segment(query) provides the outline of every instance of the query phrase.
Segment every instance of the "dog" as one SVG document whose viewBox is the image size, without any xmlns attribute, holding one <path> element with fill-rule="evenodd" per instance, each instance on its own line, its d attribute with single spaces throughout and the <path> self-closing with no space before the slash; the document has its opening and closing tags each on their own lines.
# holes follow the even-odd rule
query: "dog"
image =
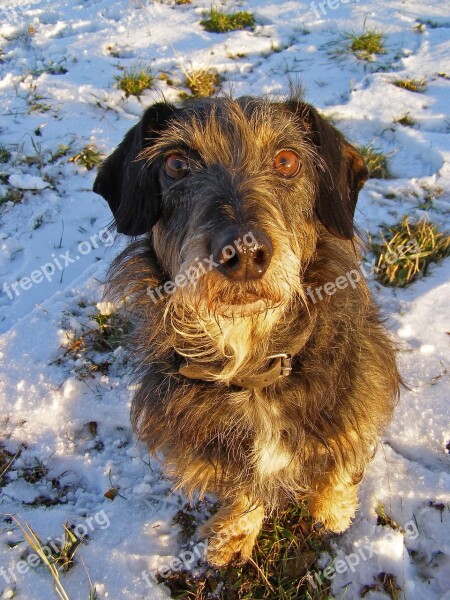
<svg viewBox="0 0 450 600">
<path fill-rule="evenodd" d="M 311 517 L 332 532 L 344 532 L 349 526 L 357 508 L 358 485 L 376 449 L 379 436 L 389 422 L 398 397 L 400 380 L 396 365 L 395 351 L 364 280 L 347 274 L 358 273 L 359 249 L 353 218 L 358 194 L 369 174 L 360 153 L 317 110 L 295 94 L 283 101 L 249 97 L 187 100 L 178 107 L 162 101 L 152 105 L 100 168 L 93 189 L 109 202 L 118 232 L 131 237 L 131 242 L 113 264 L 107 279 L 107 298 L 125 302 L 133 328 L 130 337 L 137 386 L 132 405 L 132 424 L 151 452 L 162 452 L 166 469 L 178 488 L 191 495 L 210 493 L 218 498 L 222 507 L 204 525 L 200 533 L 208 538 L 208 561 L 219 568 L 237 557 L 244 561 L 250 556 L 265 516 L 286 503 L 307 499 Z"/>
</svg>

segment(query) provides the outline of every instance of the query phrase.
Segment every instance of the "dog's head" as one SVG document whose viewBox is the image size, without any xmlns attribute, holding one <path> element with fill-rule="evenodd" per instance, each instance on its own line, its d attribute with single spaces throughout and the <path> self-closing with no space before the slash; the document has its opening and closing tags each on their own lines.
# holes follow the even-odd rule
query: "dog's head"
<svg viewBox="0 0 450 600">
<path fill-rule="evenodd" d="M 351 241 L 354 234 L 353 217 L 359 191 L 367 178 L 367 171 L 362 158 L 340 133 L 311 106 L 299 100 L 276 102 L 246 97 L 235 100 L 225 98 L 188 101 L 181 109 L 165 103 L 158 103 L 147 109 L 141 121 L 129 131 L 120 145 L 101 167 L 93 189 L 109 202 L 119 232 L 132 236 L 148 233 L 161 266 L 170 275 L 179 294 L 189 292 L 210 309 L 221 310 L 232 307 L 258 312 L 264 307 L 284 304 L 301 291 L 301 275 L 314 253 L 318 236 L 326 230 L 334 236 Z M 203 277 L 193 277 L 193 268 Z M 182 275 L 189 281 L 182 286 Z"/>
</svg>

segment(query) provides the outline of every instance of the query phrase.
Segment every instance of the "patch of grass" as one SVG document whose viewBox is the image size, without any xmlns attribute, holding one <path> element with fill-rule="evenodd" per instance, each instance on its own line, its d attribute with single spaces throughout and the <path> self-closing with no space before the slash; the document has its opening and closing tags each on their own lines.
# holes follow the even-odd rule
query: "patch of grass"
<svg viewBox="0 0 450 600">
<path fill-rule="evenodd" d="M 175 4 L 178 5 L 186 5 L 191 4 L 191 0 L 175 0 Z"/>
<path fill-rule="evenodd" d="M 394 122 L 406 127 L 412 127 L 415 125 L 415 121 L 409 116 L 409 113 L 406 113 L 405 115 L 399 118 L 395 119 L 394 118 Z"/>
<path fill-rule="evenodd" d="M 450 503 L 446 503 L 448 504 L 446 505 L 441 502 L 436 502 L 431 500 L 428 502 L 428 506 L 431 507 L 440 512 L 440 514 L 441 524 L 443 521 L 443 514 L 446 509 L 450 512 Z"/>
<path fill-rule="evenodd" d="M 172 86 L 174 85 L 174 81 L 171 75 L 167 73 L 163 72 L 160 72 L 158 76 L 158 78 L 160 81 L 164 81 L 168 86 Z"/>
<path fill-rule="evenodd" d="M 377 515 L 377 525 L 388 526 L 394 530 L 400 530 L 399 526 L 392 518 L 388 516 L 382 503 L 378 502 L 377 506 L 375 511 Z"/>
<path fill-rule="evenodd" d="M 57 564 L 61 565 L 63 572 L 69 571 L 74 565 L 74 556 L 79 546 L 82 542 L 83 538 L 77 536 L 71 529 L 67 521 L 64 526 L 64 542 L 60 549 L 53 553 L 53 558 Z"/>
<path fill-rule="evenodd" d="M 12 515 L 8 515 L 16 524 L 21 530 L 24 535 L 27 542 L 34 552 L 38 555 L 42 562 L 48 569 L 53 579 L 55 591 L 61 600 L 70 600 L 60 580 L 60 573 L 54 560 L 51 556 L 47 556 L 47 554 L 44 550 L 44 546 L 35 532 L 26 521 L 23 520 Z"/>
<path fill-rule="evenodd" d="M 49 112 L 52 108 L 52 106 L 41 102 L 45 98 L 39 94 L 35 93 L 28 99 L 29 109 L 29 113 L 35 112 L 44 113 Z"/>
<path fill-rule="evenodd" d="M 424 210 L 429 210 L 434 208 L 434 201 L 440 198 L 444 192 L 444 189 L 438 186 L 430 188 L 424 186 L 423 188 L 425 193 L 423 200 L 418 206 L 419 209 Z"/>
<path fill-rule="evenodd" d="M 48 468 L 35 456 L 35 464 L 30 466 L 19 469 L 18 473 L 18 477 L 22 478 L 29 483 L 34 484 L 42 480 L 48 473 Z"/>
<path fill-rule="evenodd" d="M 382 34 L 374 30 L 366 30 L 362 34 L 350 33 L 346 34 L 346 36 L 350 42 L 348 49 L 359 59 L 369 61 L 373 60 L 374 55 L 385 54 L 386 52 L 384 45 L 385 36 Z"/>
<path fill-rule="evenodd" d="M 314 578 L 314 584 L 307 576 L 312 569 L 321 552 L 329 548 L 327 538 L 315 531 L 304 504 L 298 504 L 271 518 L 264 524 L 251 560 L 244 565 L 233 563 L 226 568 L 218 570 L 208 567 L 201 576 L 194 576 L 191 572 L 181 571 L 172 574 L 163 581 L 170 589 L 174 598 L 196 600 L 205 600 L 212 597 L 222 600 L 239 599 L 255 600 L 259 599 L 276 600 L 326 600 L 329 596 L 329 582 Z"/>
<path fill-rule="evenodd" d="M 112 363 L 113 357 L 106 354 L 112 354 L 122 343 L 129 329 L 129 324 L 120 313 L 104 314 L 97 309 L 96 314 L 90 317 L 89 322 L 81 325 L 80 330 L 75 330 L 69 327 L 66 332 L 67 341 L 63 348 L 64 354 L 62 358 L 58 358 L 52 363 L 60 365 L 64 363 L 64 359 L 69 358 L 76 362 L 75 370 L 81 379 L 94 376 L 95 372 L 107 373 Z M 67 313 L 66 317 L 74 316 Z"/>
<path fill-rule="evenodd" d="M 11 158 L 11 153 L 7 150 L 5 146 L 1 145 L 0 146 L 0 163 L 7 163 Z"/>
<path fill-rule="evenodd" d="M 128 324 L 120 314 L 116 313 L 104 314 L 99 312 L 94 318 L 94 322 L 98 323 L 98 336 L 94 343 L 97 350 L 104 351 L 109 351 L 114 350 L 120 346 L 123 341 L 124 334 L 128 328 Z"/>
<path fill-rule="evenodd" d="M 213 7 L 211 7 L 208 18 L 202 20 L 200 23 L 206 31 L 221 33 L 249 28 L 253 30 L 255 25 L 255 19 L 253 14 L 248 11 L 240 11 L 233 13 L 227 13 L 220 11 Z"/>
<path fill-rule="evenodd" d="M 154 78 L 150 69 L 130 68 L 132 69 L 125 69 L 123 74 L 115 76 L 117 83 L 117 87 L 121 90 L 125 92 L 126 97 L 133 95 L 139 98 L 146 89 L 151 89 L 153 86 Z"/>
<path fill-rule="evenodd" d="M 227 55 L 231 60 L 235 60 L 243 58 L 246 58 L 247 54 L 242 52 L 233 53 L 228 51 L 227 50 Z"/>
<path fill-rule="evenodd" d="M 106 352 L 113 351 L 121 345 L 121 339 L 124 333 L 124 325 L 123 318 L 117 314 L 113 314 L 105 315 L 99 312 L 92 320 L 99 325 L 97 328 L 88 328 L 78 335 L 74 332 L 73 336 L 69 336 L 69 344 L 66 350 L 66 355 L 71 354 L 78 357 L 78 354 L 90 350 L 97 352 Z"/>
<path fill-rule="evenodd" d="M 185 84 L 190 90 L 193 97 L 208 97 L 217 92 L 220 86 L 222 79 L 216 71 L 212 69 L 195 69 L 186 72 L 186 79 Z"/>
<path fill-rule="evenodd" d="M 367 585 L 363 587 L 360 594 L 361 598 L 364 598 L 369 592 L 374 591 L 383 592 L 387 594 L 391 600 L 399 600 L 400 596 L 399 593 L 403 590 L 398 584 L 395 575 L 383 572 L 373 577 L 374 583 L 371 585 Z"/>
<path fill-rule="evenodd" d="M 19 449 L 15 454 L 8 452 L 4 446 L 0 442 L 0 487 L 5 486 L 6 477 L 9 470 L 17 458 L 20 454 L 22 449 L 22 445 Z"/>
<path fill-rule="evenodd" d="M 70 145 L 60 144 L 58 144 L 57 149 L 55 152 L 50 152 L 50 157 L 49 161 L 50 163 L 54 163 L 61 158 L 66 157 L 70 150 Z"/>
<path fill-rule="evenodd" d="M 176 524 L 179 525 L 182 533 L 182 537 L 187 540 L 195 535 L 198 524 L 195 515 L 189 510 L 190 506 L 186 505 L 176 513 L 172 521 Z"/>
<path fill-rule="evenodd" d="M 425 219 L 421 219 L 415 222 L 411 222 L 405 216 L 400 223 L 392 227 L 386 229 L 383 235 L 383 241 L 380 245 L 371 240 L 370 246 L 376 257 L 377 263 L 377 270 L 376 279 L 385 286 L 404 287 L 410 285 L 420 275 L 426 275 L 430 263 L 436 263 L 450 255 L 450 236 L 438 230 L 432 223 Z"/>
<path fill-rule="evenodd" d="M 386 179 L 390 178 L 390 174 L 388 166 L 388 159 L 387 161 L 388 154 L 384 154 L 381 149 L 377 148 L 372 144 L 365 146 L 359 146 L 359 150 L 364 159 L 366 165 L 369 171 L 369 178 Z"/>
<path fill-rule="evenodd" d="M 21 190 L 14 188 L 9 188 L 4 196 L 0 198 L 0 206 L 9 202 L 12 202 L 13 204 L 17 204 L 21 202 L 23 198 L 24 194 L 23 190 Z"/>
<path fill-rule="evenodd" d="M 60 63 L 56 63 L 51 60 L 48 63 L 40 68 L 32 69 L 28 72 L 34 76 L 37 77 L 44 73 L 54 75 L 64 75 L 69 71 Z"/>
<path fill-rule="evenodd" d="M 0 444 L 0 487 L 6 485 L 10 479 L 15 480 L 21 479 L 32 485 L 43 483 L 47 487 L 45 495 L 37 495 L 30 501 L 23 501 L 27 506 L 44 507 L 48 507 L 67 503 L 67 495 L 71 490 L 70 486 L 66 485 L 62 485 L 58 477 L 48 479 L 49 468 L 36 457 L 31 461 L 25 458 L 25 464 L 22 462 L 15 466 L 16 459 L 20 457 L 23 449 L 26 447 L 23 443 L 14 455 L 6 451 L 4 447 Z M 12 477 L 8 477 L 9 471 L 11 471 Z"/>
<path fill-rule="evenodd" d="M 405 90 L 417 93 L 425 93 L 426 89 L 426 79 L 417 80 L 419 79 L 399 79 L 392 82 L 395 86 Z"/>
<path fill-rule="evenodd" d="M 271 52 L 275 53 L 279 53 L 282 51 L 282 47 L 277 43 L 275 43 L 272 39 L 271 42 Z"/>
<path fill-rule="evenodd" d="M 88 144 L 76 155 L 70 158 L 68 162 L 71 162 L 83 165 L 87 170 L 91 170 L 98 166 L 103 160 L 103 155 L 98 151 L 95 148 L 92 144 Z"/>
<path fill-rule="evenodd" d="M 431 20 L 433 19 L 417 19 L 418 23 L 428 28 L 432 29 L 436 29 L 442 27 L 447 27 L 447 25 L 442 24 L 442 22 Z"/>
</svg>

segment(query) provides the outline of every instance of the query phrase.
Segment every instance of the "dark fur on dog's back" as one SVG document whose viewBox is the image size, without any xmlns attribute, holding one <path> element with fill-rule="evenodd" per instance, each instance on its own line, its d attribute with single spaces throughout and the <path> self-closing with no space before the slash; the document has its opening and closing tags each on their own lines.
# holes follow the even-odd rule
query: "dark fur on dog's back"
<svg viewBox="0 0 450 600">
<path fill-rule="evenodd" d="M 152 451 L 163 450 L 168 470 L 185 491 L 213 491 L 231 507 L 237 496 L 244 501 L 234 504 L 272 508 L 287 499 L 309 494 L 312 513 L 333 530 L 345 529 L 356 507 L 356 485 L 373 454 L 379 434 L 389 421 L 398 393 L 399 381 L 393 350 L 363 279 L 313 302 L 307 293 L 352 272 L 359 273 L 353 234 L 353 215 L 359 190 L 367 176 L 364 164 L 356 150 L 310 106 L 297 99 L 282 103 L 245 98 L 193 102 L 180 110 L 164 104 L 149 108 L 144 118 L 101 169 L 96 186 L 110 203 L 122 232 L 130 234 L 149 232 L 143 240 L 133 242 L 114 263 L 108 281 L 108 295 L 117 300 L 125 299 L 134 327 L 130 340 L 136 364 L 136 389 L 131 416 L 136 430 Z M 197 258 L 208 255 L 212 238 L 231 223 L 264 231 L 273 242 L 273 259 L 261 280 L 231 282 L 216 269 L 155 304 L 147 293 L 173 278 Z M 262 389 L 245 389 L 232 384 L 236 376 L 253 376 L 265 368 L 268 356 L 285 352 L 294 353 L 292 374 Z M 272 171 L 273 155 L 282 148 L 292 148 L 301 157 L 303 171 L 295 180 L 284 180 Z M 161 175 L 166 155 L 181 150 L 192 158 L 190 175 L 173 184 Z M 226 315 L 225 307 L 237 307 L 256 294 L 265 302 L 265 312 Z M 223 565 L 235 551 L 250 552 L 237 536 L 227 553 L 219 543 L 212 545 L 212 562 Z M 179 369 L 185 360 L 213 373 L 213 381 L 199 381 L 181 375 Z M 213 537 L 232 523 L 239 531 L 238 517 L 225 513 L 210 526 Z M 131 185 L 132 193 L 123 194 L 123 187 Z M 252 525 L 257 533 L 259 514 Z M 115 169 L 113 185 L 108 179 Z"/>
</svg>

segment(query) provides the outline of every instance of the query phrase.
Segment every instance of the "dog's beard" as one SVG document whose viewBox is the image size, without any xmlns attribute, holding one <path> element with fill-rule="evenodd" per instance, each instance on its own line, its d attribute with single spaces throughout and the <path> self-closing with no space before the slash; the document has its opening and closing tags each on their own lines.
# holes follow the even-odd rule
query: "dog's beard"
<svg viewBox="0 0 450 600">
<path fill-rule="evenodd" d="M 264 278 L 256 281 L 234 282 L 214 270 L 202 276 L 176 291 L 168 300 L 165 310 L 165 318 L 175 333 L 176 351 L 187 359 L 211 368 L 211 377 L 221 381 L 229 381 L 237 375 L 251 374 L 254 369 L 264 364 L 267 357 L 278 350 L 270 347 L 271 333 L 286 313 L 299 304 L 306 306 L 306 295 L 301 283 L 300 262 L 292 255 L 282 260 L 274 260 Z"/>
</svg>

